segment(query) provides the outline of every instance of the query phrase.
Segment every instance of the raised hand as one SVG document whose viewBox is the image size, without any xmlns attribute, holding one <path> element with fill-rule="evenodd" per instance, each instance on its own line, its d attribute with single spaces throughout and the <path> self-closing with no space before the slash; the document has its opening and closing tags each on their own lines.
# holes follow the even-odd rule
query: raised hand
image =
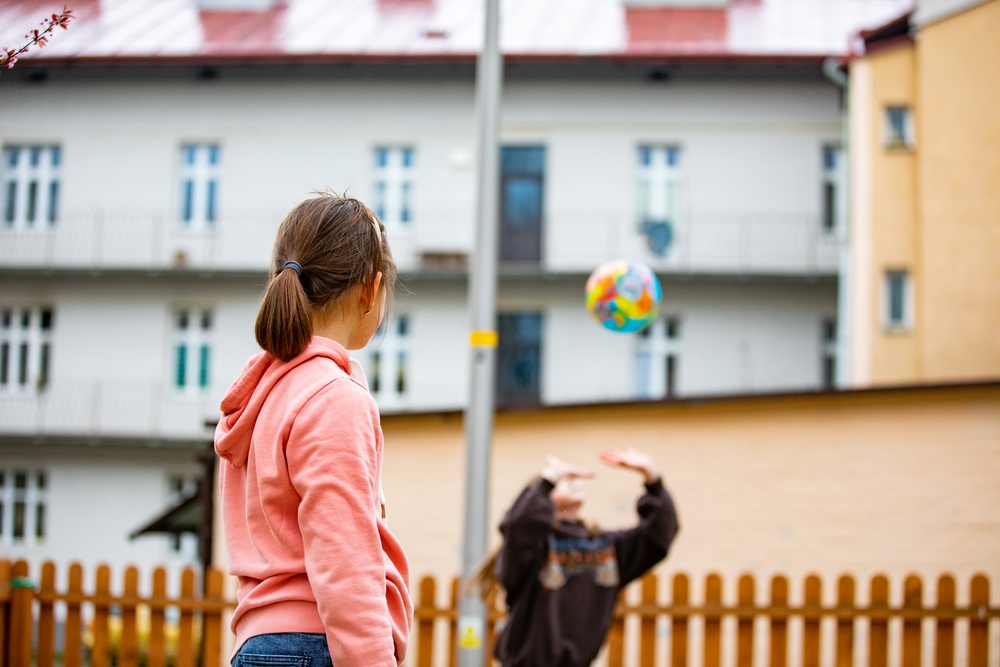
<svg viewBox="0 0 1000 667">
<path fill-rule="evenodd" d="M 649 483 L 661 476 L 651 457 L 647 454 L 628 445 L 626 447 L 616 450 L 606 450 L 600 453 L 600 460 L 610 466 L 624 468 L 637 471 L 644 475 L 645 482 Z"/>
<path fill-rule="evenodd" d="M 564 478 L 591 478 L 595 474 L 591 471 L 564 461 L 552 455 L 546 456 L 546 464 L 541 472 L 541 476 L 553 484 Z"/>
</svg>

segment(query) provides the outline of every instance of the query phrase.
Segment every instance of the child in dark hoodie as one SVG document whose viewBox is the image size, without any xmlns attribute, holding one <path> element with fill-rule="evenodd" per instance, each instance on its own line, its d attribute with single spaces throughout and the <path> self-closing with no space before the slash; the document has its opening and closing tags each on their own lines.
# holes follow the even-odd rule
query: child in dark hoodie
<svg viewBox="0 0 1000 667">
<path fill-rule="evenodd" d="M 495 641 L 494 654 L 504 667 L 586 667 L 593 662 L 606 638 L 620 590 L 664 559 L 679 527 L 673 503 L 650 456 L 631 447 L 601 453 L 601 460 L 608 465 L 634 470 L 643 476 L 645 491 L 638 501 L 639 525 L 623 530 L 600 531 L 587 527 L 578 515 L 584 499 L 580 481 L 593 473 L 550 456 L 538 479 L 529 484 L 510 507 L 499 525 L 505 542 L 479 573 L 479 585 L 485 597 L 496 584 L 504 589 L 508 616 Z"/>
</svg>

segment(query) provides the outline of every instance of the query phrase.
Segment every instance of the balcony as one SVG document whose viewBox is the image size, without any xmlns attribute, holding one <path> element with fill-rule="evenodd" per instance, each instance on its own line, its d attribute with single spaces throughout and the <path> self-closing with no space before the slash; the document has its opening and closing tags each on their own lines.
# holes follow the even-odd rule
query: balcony
<svg viewBox="0 0 1000 667">
<path fill-rule="evenodd" d="M 689 215 L 670 225 L 643 229 L 628 213 L 601 213 L 559 210 L 549 215 L 542 227 L 544 256 L 539 265 L 547 271 L 586 273 L 605 260 L 620 258 L 640 259 L 660 273 L 743 275 L 834 275 L 838 265 L 838 242 L 835 235 L 823 229 L 817 217 L 776 213 L 721 214 L 703 213 Z M 227 212 L 210 229 L 198 231 L 183 228 L 176 220 L 163 214 L 117 212 L 63 217 L 52 229 L 19 231 L 0 229 L 0 269 L 93 270 L 158 270 L 266 271 L 274 236 L 284 212 L 271 214 Z M 454 210 L 419 211 L 414 223 L 388 228 L 394 254 L 401 272 L 465 271 L 476 235 L 472 212 Z"/>
<path fill-rule="evenodd" d="M 167 387 L 147 381 L 101 380 L 58 382 L 38 392 L 0 392 L 0 422 L 4 436 L 97 438 L 101 437 L 146 440 L 209 440 L 212 432 L 204 423 L 219 419 L 218 398 L 179 396 Z"/>
</svg>

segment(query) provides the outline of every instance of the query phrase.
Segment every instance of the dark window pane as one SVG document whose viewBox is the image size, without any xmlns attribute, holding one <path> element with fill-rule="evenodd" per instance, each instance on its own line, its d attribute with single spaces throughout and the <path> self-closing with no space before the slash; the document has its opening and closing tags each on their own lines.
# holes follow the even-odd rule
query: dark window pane
<svg viewBox="0 0 1000 667">
<path fill-rule="evenodd" d="M 8 226 L 12 225 L 14 221 L 16 200 L 16 183 L 13 181 L 9 181 L 6 186 L 5 209 L 4 218 L 5 222 Z"/>
<path fill-rule="evenodd" d="M 503 208 L 505 220 L 510 227 L 517 228 L 523 228 L 535 226 L 541 219 L 542 185 L 539 179 L 527 177 L 513 177 L 505 179 L 503 194 Z"/>
</svg>

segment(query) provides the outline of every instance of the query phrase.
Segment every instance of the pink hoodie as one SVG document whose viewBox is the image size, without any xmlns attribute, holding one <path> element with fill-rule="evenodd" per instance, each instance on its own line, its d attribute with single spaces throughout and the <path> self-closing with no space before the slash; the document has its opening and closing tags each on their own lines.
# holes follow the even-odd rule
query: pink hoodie
<svg viewBox="0 0 1000 667">
<path fill-rule="evenodd" d="M 221 403 L 222 418 L 216 430 L 215 449 L 221 458 L 220 483 L 230 572 L 238 577 L 238 604 L 231 622 L 237 649 L 252 635 L 281 632 L 325 633 L 336 667 L 396 667 L 405 656 L 413 609 L 408 588 L 408 564 L 403 549 L 386 524 L 381 486 L 383 443 L 378 410 L 360 368 L 338 342 L 315 336 L 303 353 L 284 363 L 264 353 L 252 357 Z"/>
</svg>

